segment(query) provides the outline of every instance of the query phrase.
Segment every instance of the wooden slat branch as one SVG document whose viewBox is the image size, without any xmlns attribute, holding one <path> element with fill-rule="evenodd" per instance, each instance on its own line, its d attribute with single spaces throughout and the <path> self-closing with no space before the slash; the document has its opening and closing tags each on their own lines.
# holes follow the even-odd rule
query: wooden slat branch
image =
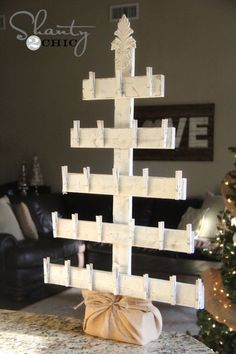
<svg viewBox="0 0 236 354">
<path fill-rule="evenodd" d="M 182 199 L 186 199 L 186 179 L 182 177 L 182 171 L 176 171 L 176 174 L 174 178 L 164 177 L 154 177 L 148 176 L 148 170 L 144 168 L 143 176 L 135 176 L 119 175 L 118 169 L 113 169 L 113 174 L 109 175 L 105 174 L 91 174 L 89 167 L 83 169 L 83 173 L 69 173 L 67 166 L 63 166 L 62 169 L 63 189 L 63 193 L 73 192 L 76 193 L 87 193 L 96 194 L 115 195 L 127 197 L 128 196 L 145 197 L 158 198 L 175 199 L 177 200 Z"/>
<path fill-rule="evenodd" d="M 102 216 L 100 215 L 96 216 L 96 221 L 78 220 L 78 214 L 73 214 L 71 219 L 59 218 L 57 212 L 53 212 L 52 214 L 54 237 L 80 240 L 124 245 L 134 247 L 141 247 L 155 249 L 190 253 L 194 253 L 194 232 L 192 231 L 191 224 L 187 225 L 186 230 L 179 230 L 169 229 L 164 227 L 164 222 L 159 222 L 157 227 L 136 226 L 132 218 L 128 224 L 107 223 L 102 221 Z"/>
<path fill-rule="evenodd" d="M 113 149 L 122 147 L 122 149 L 128 149 L 132 148 L 141 149 L 175 149 L 175 128 L 165 126 L 165 122 L 162 127 L 152 128 L 137 128 L 137 124 L 130 128 L 104 128 L 104 124 L 103 121 L 97 121 L 97 128 L 80 128 L 80 121 L 74 121 L 74 126 L 71 130 L 71 148 L 111 148 Z M 135 119 L 133 122 L 137 122 Z"/>
<path fill-rule="evenodd" d="M 203 286 L 201 280 L 197 280 L 195 284 L 190 284 L 177 282 L 175 276 L 171 276 L 169 280 L 149 278 L 148 275 L 140 276 L 123 274 L 119 273 L 116 268 L 113 272 L 94 270 L 92 265 L 88 265 L 84 268 L 72 267 L 67 261 L 64 266 L 51 263 L 49 258 L 44 258 L 44 272 L 46 282 L 61 285 L 79 288 L 86 288 L 93 290 L 112 293 L 146 299 L 147 298 L 156 301 L 177 305 L 191 307 L 198 309 L 203 308 L 204 306 Z"/>
<path fill-rule="evenodd" d="M 107 78 L 95 79 L 95 73 L 91 72 L 89 74 L 89 80 L 83 80 L 83 100 L 96 100 L 128 98 L 145 98 L 160 97 L 164 97 L 164 75 L 150 75 L 134 77 L 128 76 L 123 76 L 120 70 L 116 70 L 116 78 Z"/>
</svg>

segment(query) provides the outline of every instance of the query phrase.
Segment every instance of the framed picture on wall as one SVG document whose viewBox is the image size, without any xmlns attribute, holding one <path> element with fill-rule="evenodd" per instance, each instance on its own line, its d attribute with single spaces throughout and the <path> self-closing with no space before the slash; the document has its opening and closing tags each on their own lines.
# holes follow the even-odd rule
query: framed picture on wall
<svg viewBox="0 0 236 354">
<path fill-rule="evenodd" d="M 198 161 L 213 161 L 214 133 L 214 104 L 189 104 L 185 105 L 171 105 L 149 106 L 135 106 L 134 118 L 138 120 L 138 127 L 157 127 L 161 126 L 161 119 L 169 119 L 169 126 L 172 126 L 176 128 L 175 150 L 157 149 L 134 149 L 134 160 L 159 160 Z"/>
</svg>

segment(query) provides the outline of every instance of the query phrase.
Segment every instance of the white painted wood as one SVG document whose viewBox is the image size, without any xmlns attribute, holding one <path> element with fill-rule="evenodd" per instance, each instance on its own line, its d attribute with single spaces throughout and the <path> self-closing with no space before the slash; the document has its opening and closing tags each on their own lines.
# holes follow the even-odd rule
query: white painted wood
<svg viewBox="0 0 236 354">
<path fill-rule="evenodd" d="M 147 279 L 142 276 L 137 276 L 118 273 L 118 270 L 110 272 L 92 269 L 92 265 L 87 265 L 87 268 L 70 267 L 70 286 L 78 288 L 88 288 L 99 291 L 116 293 L 117 294 L 146 299 L 147 293 L 147 289 L 145 283 Z M 149 297 L 152 301 L 156 301 L 183 306 L 192 307 L 199 309 L 204 307 L 204 288 L 200 279 L 198 280 L 196 284 L 191 284 L 176 282 L 175 276 L 169 280 L 166 280 L 150 278 L 148 283 L 149 289 Z M 49 265 L 50 279 L 50 283 L 61 285 L 65 285 L 65 281 L 63 273 L 64 266 L 50 263 Z"/>
<path fill-rule="evenodd" d="M 67 193 L 68 183 L 68 166 L 62 166 L 62 193 L 65 194 Z"/>
<path fill-rule="evenodd" d="M 95 77 L 95 73 L 91 71 L 89 73 L 89 83 L 88 83 L 90 94 L 93 99 L 95 99 L 96 87 Z"/>
<path fill-rule="evenodd" d="M 58 223 L 58 213 L 56 212 L 52 212 L 51 214 L 52 218 L 52 222 L 53 232 L 54 237 L 57 237 Z"/>
<path fill-rule="evenodd" d="M 87 264 L 86 267 L 87 283 L 86 289 L 87 287 L 90 291 L 94 290 L 94 277 L 93 264 Z"/>
<path fill-rule="evenodd" d="M 116 37 L 112 43 L 112 50 L 115 50 L 115 71 L 116 75 L 114 89 L 117 89 L 114 106 L 114 129 L 130 128 L 132 130 L 131 137 L 132 144 L 137 144 L 137 125 L 133 122 L 134 104 L 134 98 L 125 98 L 128 80 L 134 81 L 134 77 L 135 59 L 134 54 L 136 43 L 131 35 L 133 31 L 130 27 L 129 21 L 124 16 L 120 22 L 119 20 L 117 31 L 115 33 Z M 112 269 L 124 274 L 131 274 L 131 262 L 132 250 L 131 246 L 115 243 L 113 245 L 112 258 Z M 128 224 L 132 216 L 132 196 L 121 195 L 119 190 L 119 194 L 113 195 L 113 223 L 124 223 Z M 133 149 L 122 144 L 114 148 L 114 169 L 119 171 L 120 175 L 132 176 L 133 172 Z M 119 178 L 119 189 L 120 187 L 120 176 Z M 115 190 L 117 193 L 117 189 L 115 186 Z"/>
<path fill-rule="evenodd" d="M 98 121 L 98 128 L 80 128 L 78 137 L 78 129 L 79 123 L 74 122 L 74 127 L 71 131 L 71 148 L 97 148 L 128 149 L 134 148 L 141 149 L 175 149 L 175 128 L 166 126 L 166 120 L 163 120 L 163 124 L 162 127 L 142 128 L 137 128 L 136 124 L 136 120 L 134 120 L 134 126 L 130 128 L 104 128 L 102 121 Z"/>
<path fill-rule="evenodd" d="M 95 79 L 95 93 L 91 88 L 91 79 L 83 80 L 83 100 L 97 100 L 131 98 L 139 99 L 141 98 L 164 97 L 164 75 L 153 75 L 149 79 L 151 82 L 151 91 L 147 84 L 147 76 L 126 77 L 121 75 L 120 71 L 116 71 L 116 78 L 105 78 Z"/>
<path fill-rule="evenodd" d="M 174 274 L 172 277 L 171 275 L 169 279 L 170 291 L 170 301 L 171 305 L 176 305 L 176 277 Z"/>
<path fill-rule="evenodd" d="M 147 85 L 147 89 L 150 97 L 151 96 L 153 95 L 153 74 L 152 67 L 146 67 L 146 73 Z"/>
<path fill-rule="evenodd" d="M 194 232 L 187 226 L 186 230 L 181 230 L 169 229 L 164 227 L 164 222 L 159 222 L 157 227 L 136 226 L 133 218 L 127 223 L 120 224 L 118 223 L 110 223 L 102 222 L 102 216 L 96 216 L 96 221 L 92 221 L 78 220 L 77 233 L 75 236 L 74 219 L 73 214 L 71 219 L 58 218 L 56 237 L 61 238 L 75 239 L 89 241 L 117 244 L 125 246 L 140 247 L 190 253 L 194 253 Z"/>
<path fill-rule="evenodd" d="M 46 258 L 44 258 L 43 261 L 44 278 L 44 283 L 46 283 L 46 284 L 50 282 L 51 278 L 50 280 L 50 258 L 48 257 Z"/>
<path fill-rule="evenodd" d="M 184 178 L 182 178 L 182 171 L 176 171 L 176 178 L 166 177 L 155 177 L 149 176 L 147 183 L 146 176 L 129 176 L 119 175 L 119 179 L 113 169 L 113 174 L 109 175 L 105 174 L 91 174 L 88 172 L 88 168 L 85 168 L 83 174 L 79 173 L 69 173 L 65 176 L 67 183 L 67 192 L 84 193 L 101 194 L 125 196 L 133 196 L 157 198 L 178 199 L 184 199 L 186 195 Z"/>
<path fill-rule="evenodd" d="M 65 284 L 63 284 L 67 287 L 69 287 L 71 283 L 71 278 L 70 280 L 71 274 L 71 264 L 70 260 L 65 260 L 64 267 L 64 276 Z"/>
<path fill-rule="evenodd" d="M 143 285 L 144 299 L 149 299 L 150 297 L 150 281 L 149 276 L 148 274 L 144 274 L 143 277 Z"/>
<path fill-rule="evenodd" d="M 114 268 L 112 272 L 113 282 L 113 294 L 115 295 L 119 295 L 120 291 L 120 274 L 118 270 L 118 268 Z"/>
<path fill-rule="evenodd" d="M 145 298 L 162 302 L 199 308 L 204 308 L 204 290 L 201 280 L 197 281 L 195 285 L 176 282 L 176 276 L 171 276 L 170 280 L 152 279 L 146 274 L 142 277 L 131 275 L 131 247 L 143 247 L 192 253 L 194 249 L 194 234 L 190 225 L 184 230 L 177 230 L 165 229 L 164 222 L 158 222 L 158 228 L 137 226 L 132 218 L 132 196 L 186 199 L 186 179 L 182 178 L 182 171 L 176 171 L 175 178 L 150 177 L 148 169 L 143 169 L 143 176 L 133 176 L 133 148 L 174 148 L 174 142 L 175 128 L 168 128 L 168 121 L 163 119 L 161 128 L 137 128 L 137 121 L 133 120 L 134 108 L 134 98 L 163 97 L 164 93 L 164 75 L 153 75 L 151 67 L 146 68 L 146 76 L 134 77 L 135 55 L 136 41 L 130 36 L 133 32 L 127 19 L 124 15 L 115 33 L 116 37 L 112 43 L 112 50 L 115 50 L 115 78 L 97 79 L 94 72 L 89 72 L 89 79 L 83 81 L 83 98 L 87 100 L 96 99 L 115 99 L 114 120 L 114 128 L 104 128 L 104 121 L 97 121 L 97 128 L 80 128 L 80 121 L 75 121 L 71 134 L 71 147 L 102 148 L 114 148 L 114 166 L 112 175 L 90 174 L 90 167 L 85 167 L 82 174 L 68 172 L 68 166 L 62 166 L 63 193 L 74 192 L 104 194 L 113 194 L 113 223 L 103 223 L 101 215 L 96 216 L 96 222 L 79 220 L 78 214 L 74 214 L 71 219 L 59 219 L 57 212 L 52 215 L 54 237 L 59 237 L 89 241 L 95 241 L 113 244 L 112 272 L 94 270 L 92 264 L 87 265 L 85 269 L 70 266 L 70 262 L 66 261 L 64 266 L 50 263 L 49 258 L 44 259 L 44 282 L 95 290 L 112 292 L 116 294 Z"/>
</svg>

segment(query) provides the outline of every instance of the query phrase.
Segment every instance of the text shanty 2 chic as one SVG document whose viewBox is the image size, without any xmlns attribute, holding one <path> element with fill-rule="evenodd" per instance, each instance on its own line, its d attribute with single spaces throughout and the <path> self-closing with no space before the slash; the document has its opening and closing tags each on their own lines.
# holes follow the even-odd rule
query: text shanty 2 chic
<svg viewBox="0 0 236 354">
<path fill-rule="evenodd" d="M 85 52 L 87 48 L 88 41 L 88 37 L 91 33 L 87 31 L 95 28 L 95 26 L 83 25 L 76 25 L 75 18 L 71 21 L 70 25 L 55 25 L 54 28 L 41 28 L 44 26 L 48 16 L 46 9 L 40 9 L 35 15 L 28 11 L 23 10 L 16 12 L 12 14 L 9 20 L 10 27 L 18 32 L 15 38 L 21 41 L 26 41 L 28 37 L 32 35 L 39 36 L 43 47 L 74 47 L 74 55 L 77 57 L 81 57 Z M 25 17 L 28 18 L 30 26 L 33 26 L 29 34 L 20 24 L 20 21 L 25 21 Z M 62 36 L 66 36 L 68 38 L 62 38 Z"/>
</svg>

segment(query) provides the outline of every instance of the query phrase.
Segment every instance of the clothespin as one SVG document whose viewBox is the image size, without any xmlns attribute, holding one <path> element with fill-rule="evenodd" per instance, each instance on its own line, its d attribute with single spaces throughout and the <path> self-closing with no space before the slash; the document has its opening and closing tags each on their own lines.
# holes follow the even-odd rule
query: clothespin
<svg viewBox="0 0 236 354">
<path fill-rule="evenodd" d="M 133 121 L 132 119 L 132 143 L 133 147 L 137 147 L 138 141 L 138 121 L 134 119 Z"/>
<path fill-rule="evenodd" d="M 162 143 L 162 148 L 165 149 L 167 148 L 168 132 L 168 119 L 162 119 L 161 125 L 161 129 Z"/>
<path fill-rule="evenodd" d="M 204 307 L 204 286 L 201 279 L 197 279 L 195 285 L 195 308 L 198 309 L 203 309 Z"/>
<path fill-rule="evenodd" d="M 119 169 L 115 167 L 112 170 L 113 177 L 114 183 L 114 190 L 115 188 L 114 194 L 117 195 L 119 194 Z"/>
<path fill-rule="evenodd" d="M 104 121 L 102 120 L 97 120 L 98 136 L 98 142 L 99 146 L 105 147 L 104 146 L 105 137 L 104 130 Z"/>
<path fill-rule="evenodd" d="M 132 245 L 134 244 L 135 228 L 135 219 L 131 218 L 133 219 L 130 219 L 128 224 L 129 232 L 129 238 L 131 242 L 131 246 Z"/>
<path fill-rule="evenodd" d="M 112 271 L 113 283 L 113 293 L 114 295 L 118 295 L 120 292 L 120 274 L 118 270 L 118 267 L 114 267 Z"/>
<path fill-rule="evenodd" d="M 44 283 L 46 283 L 44 284 L 49 283 L 50 279 L 50 257 L 46 257 L 48 258 L 44 258 L 43 261 L 44 278 Z"/>
<path fill-rule="evenodd" d="M 73 230 L 74 239 L 79 239 L 79 224 L 78 215 L 79 214 L 76 213 L 72 214 Z"/>
<path fill-rule="evenodd" d="M 116 70 L 116 75 L 117 89 L 117 93 L 119 97 L 122 97 L 123 95 L 123 82 L 122 71 L 120 70 Z"/>
<path fill-rule="evenodd" d="M 149 299 L 150 297 L 150 281 L 149 276 L 148 274 L 144 274 L 143 277 L 143 281 L 144 297 L 145 299 Z"/>
<path fill-rule="evenodd" d="M 79 147 L 80 143 L 80 122 L 79 120 L 75 120 L 74 122 L 73 120 L 73 125 L 74 137 Z"/>
<path fill-rule="evenodd" d="M 147 87 L 149 96 L 152 96 L 153 94 L 153 71 L 152 67 L 146 67 L 146 71 L 147 83 Z"/>
<path fill-rule="evenodd" d="M 143 174 L 143 178 L 144 188 L 144 192 L 145 196 L 148 196 L 149 190 L 149 169 L 147 168 L 145 168 L 142 170 Z"/>
<path fill-rule="evenodd" d="M 63 194 L 67 194 L 68 190 L 68 166 L 62 166 L 62 192 Z"/>
<path fill-rule="evenodd" d="M 102 242 L 102 215 L 96 215 L 96 219 L 97 233 L 97 242 Z"/>
<path fill-rule="evenodd" d="M 84 167 L 83 170 L 83 172 L 85 180 L 85 184 L 87 188 L 87 192 L 89 192 L 90 188 L 90 167 Z"/>
<path fill-rule="evenodd" d="M 182 171 L 176 171 L 175 174 L 176 185 L 175 194 L 175 199 L 177 200 L 181 199 L 182 193 Z"/>
<path fill-rule="evenodd" d="M 182 200 L 186 200 L 187 194 L 187 180 L 186 178 L 182 178 L 182 183 L 181 194 L 181 198 Z"/>
<path fill-rule="evenodd" d="M 91 97 L 94 98 L 95 98 L 96 89 L 95 86 L 95 72 L 90 71 L 89 74 L 89 88 L 91 93 Z"/>
<path fill-rule="evenodd" d="M 53 233 L 53 237 L 56 238 L 58 234 L 58 214 L 56 211 L 51 213 L 52 221 Z"/>
<path fill-rule="evenodd" d="M 170 304 L 172 305 L 176 305 L 176 276 L 174 275 L 169 277 L 170 287 Z"/>
<path fill-rule="evenodd" d="M 65 284 L 63 284 L 67 287 L 69 287 L 71 283 L 71 261 L 69 260 L 65 260 L 64 264 L 65 278 Z"/>
<path fill-rule="evenodd" d="M 192 224 L 187 224 L 186 227 L 187 244 L 188 248 L 188 253 L 194 253 L 194 232 L 192 230 Z"/>
<path fill-rule="evenodd" d="M 91 292 L 93 289 L 93 264 L 91 263 L 89 264 L 87 264 L 86 267 L 87 271 L 88 283 L 88 288 Z"/>
<path fill-rule="evenodd" d="M 165 223 L 163 221 L 159 221 L 158 224 L 158 236 L 159 250 L 163 250 L 164 248 L 164 239 L 165 227 Z"/>
</svg>

